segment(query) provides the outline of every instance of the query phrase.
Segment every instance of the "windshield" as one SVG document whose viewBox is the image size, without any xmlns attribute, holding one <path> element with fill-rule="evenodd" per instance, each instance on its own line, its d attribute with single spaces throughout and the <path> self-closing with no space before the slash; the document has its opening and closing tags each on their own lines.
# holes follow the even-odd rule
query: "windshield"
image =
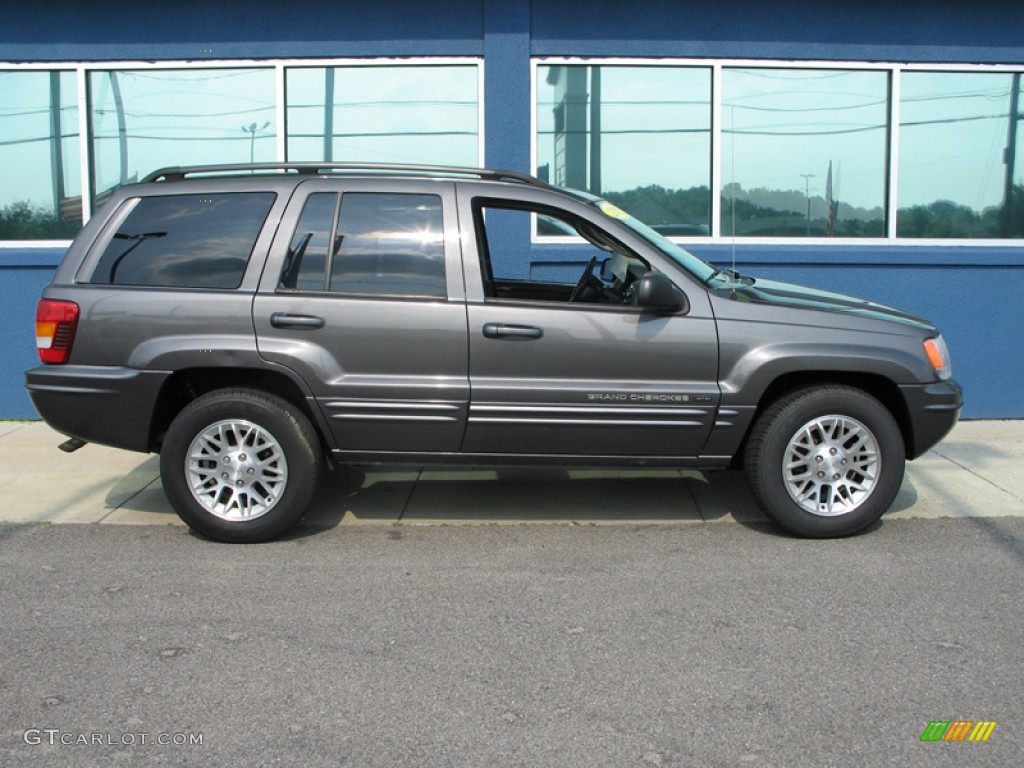
<svg viewBox="0 0 1024 768">
<path fill-rule="evenodd" d="M 607 217 L 620 221 L 660 252 L 667 256 L 702 282 L 706 283 L 719 272 L 716 269 L 671 241 L 659 233 L 613 204 L 598 198 L 592 198 L 589 203 Z"/>
</svg>

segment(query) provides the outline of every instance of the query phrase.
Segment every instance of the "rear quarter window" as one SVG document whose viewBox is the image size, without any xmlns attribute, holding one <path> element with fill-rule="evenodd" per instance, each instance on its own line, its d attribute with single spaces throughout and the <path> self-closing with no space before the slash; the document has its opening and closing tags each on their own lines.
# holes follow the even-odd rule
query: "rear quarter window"
<svg viewBox="0 0 1024 768">
<path fill-rule="evenodd" d="M 271 192 L 152 196 L 139 198 L 106 247 L 88 281 L 94 284 L 232 289 L 239 286 L 258 236 L 276 196 Z"/>
</svg>

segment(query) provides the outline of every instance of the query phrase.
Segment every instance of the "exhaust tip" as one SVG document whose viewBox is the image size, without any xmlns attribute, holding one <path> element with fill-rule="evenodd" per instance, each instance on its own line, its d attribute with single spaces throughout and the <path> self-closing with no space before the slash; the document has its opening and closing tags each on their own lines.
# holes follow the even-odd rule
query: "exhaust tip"
<svg viewBox="0 0 1024 768">
<path fill-rule="evenodd" d="M 76 438 L 70 438 L 57 447 L 62 451 L 67 453 L 71 453 L 79 449 L 87 444 L 86 441 Z"/>
</svg>

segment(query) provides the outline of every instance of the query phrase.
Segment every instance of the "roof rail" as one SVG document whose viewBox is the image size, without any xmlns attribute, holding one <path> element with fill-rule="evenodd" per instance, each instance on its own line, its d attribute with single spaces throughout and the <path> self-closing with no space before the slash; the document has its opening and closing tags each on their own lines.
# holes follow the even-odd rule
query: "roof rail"
<svg viewBox="0 0 1024 768">
<path fill-rule="evenodd" d="M 253 173 L 257 171 L 279 171 L 311 176 L 339 173 L 365 173 L 384 176 L 466 177 L 497 181 L 501 180 L 514 181 L 533 186 L 553 188 L 550 184 L 526 173 L 509 170 L 433 165 L 340 162 L 287 162 L 283 163 L 260 163 L 167 167 L 154 171 L 142 179 L 140 183 L 148 183 L 160 181 L 181 181 L 191 176 Z"/>
</svg>

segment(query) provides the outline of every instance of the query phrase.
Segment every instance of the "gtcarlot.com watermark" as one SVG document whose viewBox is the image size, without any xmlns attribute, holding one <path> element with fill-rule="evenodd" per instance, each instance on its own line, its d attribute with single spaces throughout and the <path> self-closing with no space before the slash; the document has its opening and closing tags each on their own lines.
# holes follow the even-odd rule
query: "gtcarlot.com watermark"
<svg viewBox="0 0 1024 768">
<path fill-rule="evenodd" d="M 29 745 L 100 746 L 195 746 L 203 744 L 204 734 L 187 732 L 132 733 L 96 732 L 77 732 L 46 728 L 28 728 L 23 735 L 24 743 Z"/>
</svg>

